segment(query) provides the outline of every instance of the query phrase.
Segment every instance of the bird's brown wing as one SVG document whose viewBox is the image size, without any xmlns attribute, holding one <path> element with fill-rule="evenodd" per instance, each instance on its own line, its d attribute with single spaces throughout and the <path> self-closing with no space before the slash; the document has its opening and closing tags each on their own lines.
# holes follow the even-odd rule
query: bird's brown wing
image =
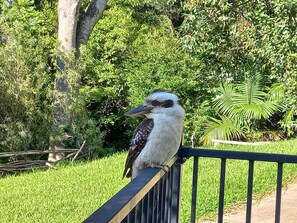
<svg viewBox="0 0 297 223">
<path fill-rule="evenodd" d="M 135 160 L 138 156 L 144 147 L 147 141 L 147 139 L 153 127 L 154 123 L 153 124 L 153 119 L 145 119 L 138 125 L 135 131 L 131 141 L 130 147 L 126 161 L 125 168 L 123 174 L 123 178 L 126 177 L 128 178 L 132 176 L 132 166 Z"/>
</svg>

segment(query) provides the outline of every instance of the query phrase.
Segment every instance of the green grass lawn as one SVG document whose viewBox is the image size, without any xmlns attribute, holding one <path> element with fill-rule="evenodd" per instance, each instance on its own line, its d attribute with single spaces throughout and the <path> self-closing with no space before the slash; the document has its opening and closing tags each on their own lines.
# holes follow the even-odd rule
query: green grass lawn
<svg viewBox="0 0 297 223">
<path fill-rule="evenodd" d="M 17 176 L 11 176 L 0 179 L 0 216 L 1 222 L 80 222 L 90 215 L 95 210 L 129 182 L 128 178 L 122 181 L 121 177 L 126 155 L 125 153 L 120 153 L 113 156 L 90 162 L 70 165 L 59 166 L 57 170 L 39 171 L 34 172 Z M 198 206 L 197 215 L 203 218 L 215 215 L 218 202 L 220 161 L 216 159 L 210 159 L 202 158 L 199 161 Z M 226 182 L 225 203 L 227 208 L 238 202 L 245 200 L 246 196 L 248 161 L 232 161 L 228 160 L 227 165 Z M 254 190 L 254 198 L 258 198 L 275 189 L 276 185 L 276 164 L 255 162 L 255 167 Z M 295 140 L 285 141 L 257 147 L 237 146 L 222 146 L 216 149 L 267 152 L 278 153 L 297 154 L 297 139 Z M 193 159 L 189 159 L 184 165 L 183 170 L 182 209 L 182 222 L 189 222 L 191 202 L 192 168 Z M 287 164 L 284 167 L 284 180 L 287 182 L 297 175 L 297 165 Z"/>
</svg>

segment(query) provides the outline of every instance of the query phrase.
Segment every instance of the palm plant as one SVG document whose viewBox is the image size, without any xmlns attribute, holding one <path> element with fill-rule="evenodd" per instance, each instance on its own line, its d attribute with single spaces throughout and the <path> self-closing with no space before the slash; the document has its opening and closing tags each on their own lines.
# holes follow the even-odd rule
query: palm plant
<svg viewBox="0 0 297 223">
<path fill-rule="evenodd" d="M 212 139 L 239 139 L 244 137 L 244 128 L 241 128 L 240 124 L 235 120 L 233 121 L 229 118 L 222 116 L 218 119 L 211 117 L 207 124 L 207 127 L 201 140 L 204 145 L 208 145 L 212 143 Z"/>
<path fill-rule="evenodd" d="M 278 103 L 268 99 L 270 95 L 261 90 L 258 78 L 247 78 L 245 82 L 237 85 L 225 84 L 220 88 L 220 93 L 213 101 L 214 108 L 221 119 L 216 119 L 212 118 L 207 124 L 207 127 L 204 135 L 201 140 L 205 144 L 209 144 L 213 138 L 227 140 L 244 138 L 246 134 L 250 134 L 253 130 L 252 127 L 256 120 L 266 119 L 273 115 L 280 107 Z"/>
</svg>

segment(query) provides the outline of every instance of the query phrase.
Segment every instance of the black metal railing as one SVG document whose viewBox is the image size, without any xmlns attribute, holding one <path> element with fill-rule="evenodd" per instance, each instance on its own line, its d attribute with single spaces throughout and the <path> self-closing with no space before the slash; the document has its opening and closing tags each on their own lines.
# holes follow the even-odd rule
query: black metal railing
<svg viewBox="0 0 297 223">
<path fill-rule="evenodd" d="M 246 160 L 249 162 L 248 175 L 248 181 L 246 215 L 246 223 L 251 223 L 252 203 L 253 186 L 254 168 L 254 161 L 275 162 L 278 166 L 276 183 L 277 181 L 276 192 L 276 200 L 275 219 L 275 223 L 280 223 L 281 203 L 282 177 L 283 173 L 283 163 L 290 163 L 297 164 L 297 156 L 293 155 L 263 153 L 251 152 L 229 151 L 223 150 L 201 149 L 203 148 L 195 149 L 188 147 L 183 147 L 180 151 L 180 157 L 187 158 L 194 157 L 193 170 L 192 202 L 191 207 L 191 223 L 196 222 L 197 193 L 198 191 L 198 165 L 199 157 L 216 158 L 221 159 L 220 176 L 219 202 L 218 213 L 218 223 L 223 223 L 224 207 L 225 179 L 226 171 L 226 160 L 229 159 L 242 160 Z"/>
<path fill-rule="evenodd" d="M 148 168 L 143 171 L 140 176 L 136 178 L 132 181 L 114 196 L 106 203 L 85 220 L 84 223 L 105 223 L 110 222 L 117 223 L 122 222 L 126 223 L 151 222 L 151 223 L 162 222 L 166 223 L 169 222 L 175 223 L 179 222 L 180 214 L 181 171 L 181 165 L 175 156 L 168 164 L 169 168 L 167 172 L 158 168 Z"/>
<path fill-rule="evenodd" d="M 191 216 L 191 222 L 193 223 L 197 221 L 196 211 L 197 207 L 198 181 L 198 163 L 200 157 L 213 158 L 221 159 L 220 174 L 219 202 L 218 211 L 218 222 L 223 223 L 224 209 L 225 181 L 226 175 L 226 163 L 228 159 L 241 160 L 246 160 L 249 162 L 248 171 L 246 218 L 247 223 L 251 223 L 252 203 L 253 189 L 254 167 L 254 162 L 275 162 L 278 166 L 277 173 L 275 221 L 276 223 L 280 222 L 283 164 L 288 163 L 292 163 L 297 164 L 297 156 L 293 155 L 231 151 L 206 149 L 200 148 L 196 149 L 189 147 L 181 147 L 178 154 L 178 158 L 172 159 L 169 164 L 169 169 L 167 173 L 160 169 L 156 168 L 149 168 L 144 170 L 141 175 L 133 180 L 106 203 L 85 220 L 84 223 L 89 223 L 93 222 L 102 223 L 112 222 L 117 223 L 121 222 L 134 223 L 144 223 L 149 222 L 154 223 L 169 222 L 171 223 L 180 222 L 181 171 L 181 163 L 190 157 L 194 157 L 193 166 Z"/>
</svg>

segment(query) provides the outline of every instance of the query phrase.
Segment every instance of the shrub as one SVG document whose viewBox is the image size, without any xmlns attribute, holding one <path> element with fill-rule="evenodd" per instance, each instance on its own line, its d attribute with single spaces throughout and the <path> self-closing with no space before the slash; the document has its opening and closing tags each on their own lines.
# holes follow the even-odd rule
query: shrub
<svg viewBox="0 0 297 223">
<path fill-rule="evenodd" d="M 49 25 L 52 17 L 43 13 L 42 11 L 34 10 L 34 6 L 29 3 L 24 5 L 20 4 L 15 4 L 11 9 L 3 8 L 4 13 L 0 14 L 1 30 L 1 36 L 7 37 L 7 41 L 0 43 L 0 134 L 0 150 L 9 151 L 19 150 L 25 146 L 32 148 L 45 149 L 48 143 L 50 127 L 50 102 L 48 98 L 48 91 L 51 86 L 52 77 L 53 59 L 48 56 L 53 54 L 54 39 L 51 34 L 53 26 Z"/>
</svg>

